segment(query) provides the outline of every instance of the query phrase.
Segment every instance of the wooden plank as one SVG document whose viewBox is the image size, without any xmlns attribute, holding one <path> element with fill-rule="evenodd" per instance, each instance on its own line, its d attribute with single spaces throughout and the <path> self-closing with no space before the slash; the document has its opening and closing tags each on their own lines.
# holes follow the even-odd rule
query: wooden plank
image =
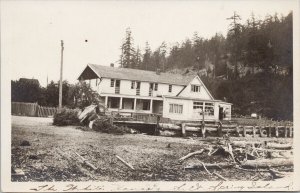
<svg viewBox="0 0 300 193">
<path fill-rule="evenodd" d="M 128 167 L 132 169 L 133 171 L 134 169 L 132 165 L 128 163 L 120 157 L 117 155 L 116 156 L 117 158 Z"/>
</svg>

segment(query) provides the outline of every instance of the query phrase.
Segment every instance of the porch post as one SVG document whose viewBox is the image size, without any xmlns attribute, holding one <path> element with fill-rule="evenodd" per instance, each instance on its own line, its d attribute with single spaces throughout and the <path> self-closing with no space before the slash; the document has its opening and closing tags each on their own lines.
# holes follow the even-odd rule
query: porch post
<svg viewBox="0 0 300 193">
<path fill-rule="evenodd" d="M 108 108 L 108 96 L 105 96 L 105 107 Z"/>
<path fill-rule="evenodd" d="M 153 100 L 151 98 L 150 101 L 150 113 L 152 113 Z"/>
<path fill-rule="evenodd" d="M 122 109 L 122 105 L 123 101 L 122 103 L 123 99 L 124 98 L 120 97 L 119 105 L 119 109 Z"/>
<path fill-rule="evenodd" d="M 138 99 L 134 98 L 134 111 L 136 111 L 136 108 L 137 100 Z"/>
</svg>

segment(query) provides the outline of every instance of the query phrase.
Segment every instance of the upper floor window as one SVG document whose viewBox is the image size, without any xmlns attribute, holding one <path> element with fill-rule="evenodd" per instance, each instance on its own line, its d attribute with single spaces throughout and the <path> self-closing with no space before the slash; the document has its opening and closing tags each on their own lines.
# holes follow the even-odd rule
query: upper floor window
<svg viewBox="0 0 300 193">
<path fill-rule="evenodd" d="M 169 85 L 169 90 L 168 90 L 171 94 L 172 90 L 172 85 Z"/>
<path fill-rule="evenodd" d="M 191 85 L 191 91 L 194 92 L 200 92 L 200 85 Z"/>
<path fill-rule="evenodd" d="M 134 89 L 135 87 L 135 81 L 131 81 L 131 89 Z"/>
<path fill-rule="evenodd" d="M 110 87 L 114 87 L 114 83 L 115 81 L 116 80 L 112 79 L 111 78 Z"/>
<path fill-rule="evenodd" d="M 154 90 L 157 91 L 158 89 L 158 83 L 155 83 L 154 86 Z"/>
</svg>

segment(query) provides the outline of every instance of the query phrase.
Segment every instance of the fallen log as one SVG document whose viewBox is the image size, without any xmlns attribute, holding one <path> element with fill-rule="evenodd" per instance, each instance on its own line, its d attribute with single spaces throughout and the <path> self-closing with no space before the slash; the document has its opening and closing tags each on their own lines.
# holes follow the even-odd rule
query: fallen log
<svg viewBox="0 0 300 193">
<path fill-rule="evenodd" d="M 230 163 L 226 163 L 223 162 L 219 163 L 204 163 L 205 167 L 208 168 L 215 169 L 230 168 L 234 166 L 234 164 Z M 204 169 L 202 161 L 201 163 L 196 163 L 191 165 L 191 164 L 183 168 L 186 169 Z"/>
<path fill-rule="evenodd" d="M 120 157 L 116 155 L 117 158 L 128 167 L 132 169 L 133 170 L 135 170 L 132 165 L 128 163 Z"/>
<path fill-rule="evenodd" d="M 264 159 L 248 160 L 243 163 L 241 163 L 241 166 L 244 168 L 267 168 L 272 167 L 289 166 L 293 166 L 293 159 L 288 159 L 276 158 L 274 159 Z"/>
<path fill-rule="evenodd" d="M 283 150 L 287 150 L 292 149 L 292 145 L 290 144 L 285 144 L 271 143 L 267 143 L 266 148 L 270 148 Z"/>
<path fill-rule="evenodd" d="M 281 144 L 277 143 L 263 142 L 255 142 L 239 141 L 233 141 L 231 142 L 233 146 L 238 147 L 244 147 L 249 146 L 254 147 L 258 147 L 262 146 L 269 149 L 284 150 L 288 150 L 292 149 L 292 144 Z"/>
<path fill-rule="evenodd" d="M 264 152 L 292 152 L 292 150 L 287 150 L 273 149 L 258 148 L 251 148 L 257 151 Z"/>
<path fill-rule="evenodd" d="M 181 162 L 190 157 L 198 154 L 202 154 L 204 150 L 205 149 L 201 149 L 201 150 L 190 153 L 185 156 L 181 157 L 178 161 L 180 161 Z"/>
<path fill-rule="evenodd" d="M 84 164 L 88 166 L 94 170 L 97 170 L 97 167 L 92 164 L 86 159 L 84 158 L 76 152 L 74 152 L 83 162 Z"/>
<path fill-rule="evenodd" d="M 239 147 L 246 147 L 247 145 L 254 146 L 259 146 L 263 144 L 263 142 L 254 142 L 240 141 L 233 141 L 231 142 L 232 146 Z"/>
</svg>

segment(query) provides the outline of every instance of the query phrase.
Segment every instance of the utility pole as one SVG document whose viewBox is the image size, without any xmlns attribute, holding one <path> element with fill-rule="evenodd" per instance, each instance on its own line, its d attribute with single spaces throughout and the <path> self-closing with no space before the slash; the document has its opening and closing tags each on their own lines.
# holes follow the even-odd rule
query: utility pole
<svg viewBox="0 0 300 193">
<path fill-rule="evenodd" d="M 61 60 L 60 73 L 60 77 L 59 92 L 59 109 L 63 108 L 62 107 L 62 82 L 63 76 L 62 78 L 63 72 L 63 56 L 64 44 L 62 39 L 61 42 Z"/>
</svg>

